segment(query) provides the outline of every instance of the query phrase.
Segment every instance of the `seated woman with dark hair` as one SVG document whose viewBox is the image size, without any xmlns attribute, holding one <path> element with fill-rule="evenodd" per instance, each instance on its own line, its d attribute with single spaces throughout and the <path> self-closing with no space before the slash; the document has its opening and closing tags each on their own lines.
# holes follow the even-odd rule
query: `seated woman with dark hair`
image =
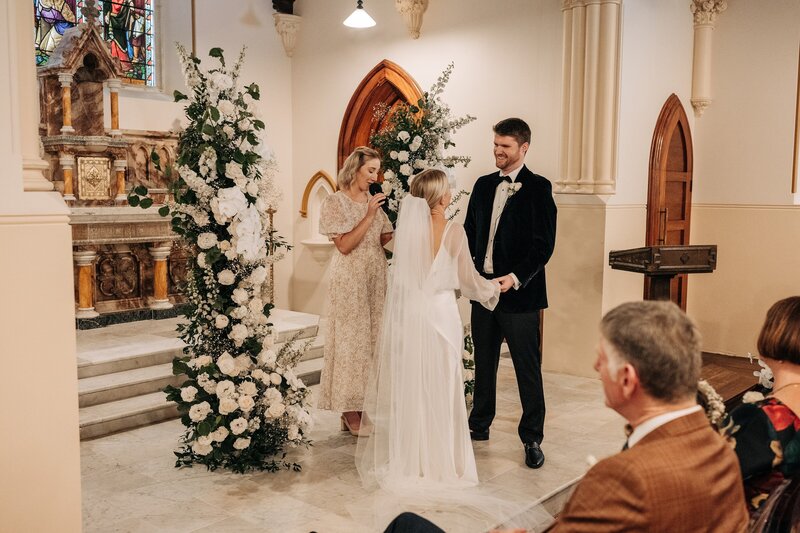
<svg viewBox="0 0 800 533">
<path fill-rule="evenodd" d="M 759 336 L 757 346 L 761 357 L 772 370 L 774 377 L 774 388 L 767 397 L 757 402 L 744 404 L 733 411 L 731 434 L 740 463 L 745 487 L 745 495 L 751 515 L 766 501 L 771 491 L 782 485 L 785 480 L 800 473 L 800 297 L 794 296 L 777 302 L 770 308 Z"/>
</svg>

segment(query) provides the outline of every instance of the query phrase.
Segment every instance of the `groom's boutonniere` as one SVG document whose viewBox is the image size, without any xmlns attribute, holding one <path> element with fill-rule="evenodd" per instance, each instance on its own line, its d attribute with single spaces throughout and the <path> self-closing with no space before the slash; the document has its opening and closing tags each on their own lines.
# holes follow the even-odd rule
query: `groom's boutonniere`
<svg viewBox="0 0 800 533">
<path fill-rule="evenodd" d="M 508 184 L 508 198 L 510 198 L 517 192 L 521 189 L 522 185 L 520 182 L 513 182 Z"/>
</svg>

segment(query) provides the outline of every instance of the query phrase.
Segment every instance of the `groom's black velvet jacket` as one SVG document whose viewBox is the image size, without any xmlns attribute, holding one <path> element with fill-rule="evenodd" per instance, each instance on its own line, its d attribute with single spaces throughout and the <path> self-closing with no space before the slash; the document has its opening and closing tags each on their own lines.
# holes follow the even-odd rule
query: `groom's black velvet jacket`
<svg viewBox="0 0 800 533">
<path fill-rule="evenodd" d="M 479 177 L 472 191 L 464 225 L 475 267 L 486 278 L 496 278 L 513 272 L 522 284 L 519 290 L 512 289 L 502 294 L 497 308 L 503 311 L 515 313 L 530 312 L 548 307 L 545 274 L 545 266 L 554 251 L 557 210 L 553 199 L 551 183 L 544 177 L 531 172 L 527 167 L 523 166 L 515 180 L 522 187 L 508 199 L 499 221 L 495 236 L 493 254 L 494 274 L 487 274 L 483 272 L 496 187 L 501 181 L 499 172 Z"/>
</svg>

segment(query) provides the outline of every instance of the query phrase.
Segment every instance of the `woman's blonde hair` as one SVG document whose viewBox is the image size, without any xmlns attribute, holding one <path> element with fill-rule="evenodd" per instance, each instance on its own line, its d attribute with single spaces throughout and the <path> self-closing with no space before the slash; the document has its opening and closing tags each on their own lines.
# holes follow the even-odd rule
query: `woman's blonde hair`
<svg viewBox="0 0 800 533">
<path fill-rule="evenodd" d="M 348 189 L 355 179 L 356 174 L 361 167 L 369 161 L 373 159 L 381 160 L 379 153 L 373 149 L 365 146 L 360 146 L 355 148 L 353 152 L 346 159 L 337 177 L 337 184 L 340 190 Z"/>
<path fill-rule="evenodd" d="M 449 189 L 449 184 L 447 176 L 442 170 L 436 169 L 426 169 L 413 177 L 410 186 L 410 192 L 413 196 L 425 199 L 431 209 L 438 205 Z"/>
</svg>

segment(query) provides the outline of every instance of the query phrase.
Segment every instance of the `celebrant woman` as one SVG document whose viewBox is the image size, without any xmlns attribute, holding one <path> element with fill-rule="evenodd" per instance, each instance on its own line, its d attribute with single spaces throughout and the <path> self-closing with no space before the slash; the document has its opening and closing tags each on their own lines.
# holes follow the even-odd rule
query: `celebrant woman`
<svg viewBox="0 0 800 533">
<path fill-rule="evenodd" d="M 392 238 L 393 227 L 381 207 L 386 200 L 383 194 L 370 195 L 369 186 L 377 180 L 380 167 L 380 157 L 376 151 L 367 147 L 358 147 L 347 158 L 338 176 L 338 191 L 323 201 L 318 232 L 329 237 L 335 246 L 331 263 L 327 305 L 328 318 L 324 352 L 324 364 L 321 376 L 321 393 L 317 408 L 341 412 L 342 429 L 358 435 L 365 389 L 382 318 L 386 285 L 387 263 L 383 248 Z"/>
</svg>

